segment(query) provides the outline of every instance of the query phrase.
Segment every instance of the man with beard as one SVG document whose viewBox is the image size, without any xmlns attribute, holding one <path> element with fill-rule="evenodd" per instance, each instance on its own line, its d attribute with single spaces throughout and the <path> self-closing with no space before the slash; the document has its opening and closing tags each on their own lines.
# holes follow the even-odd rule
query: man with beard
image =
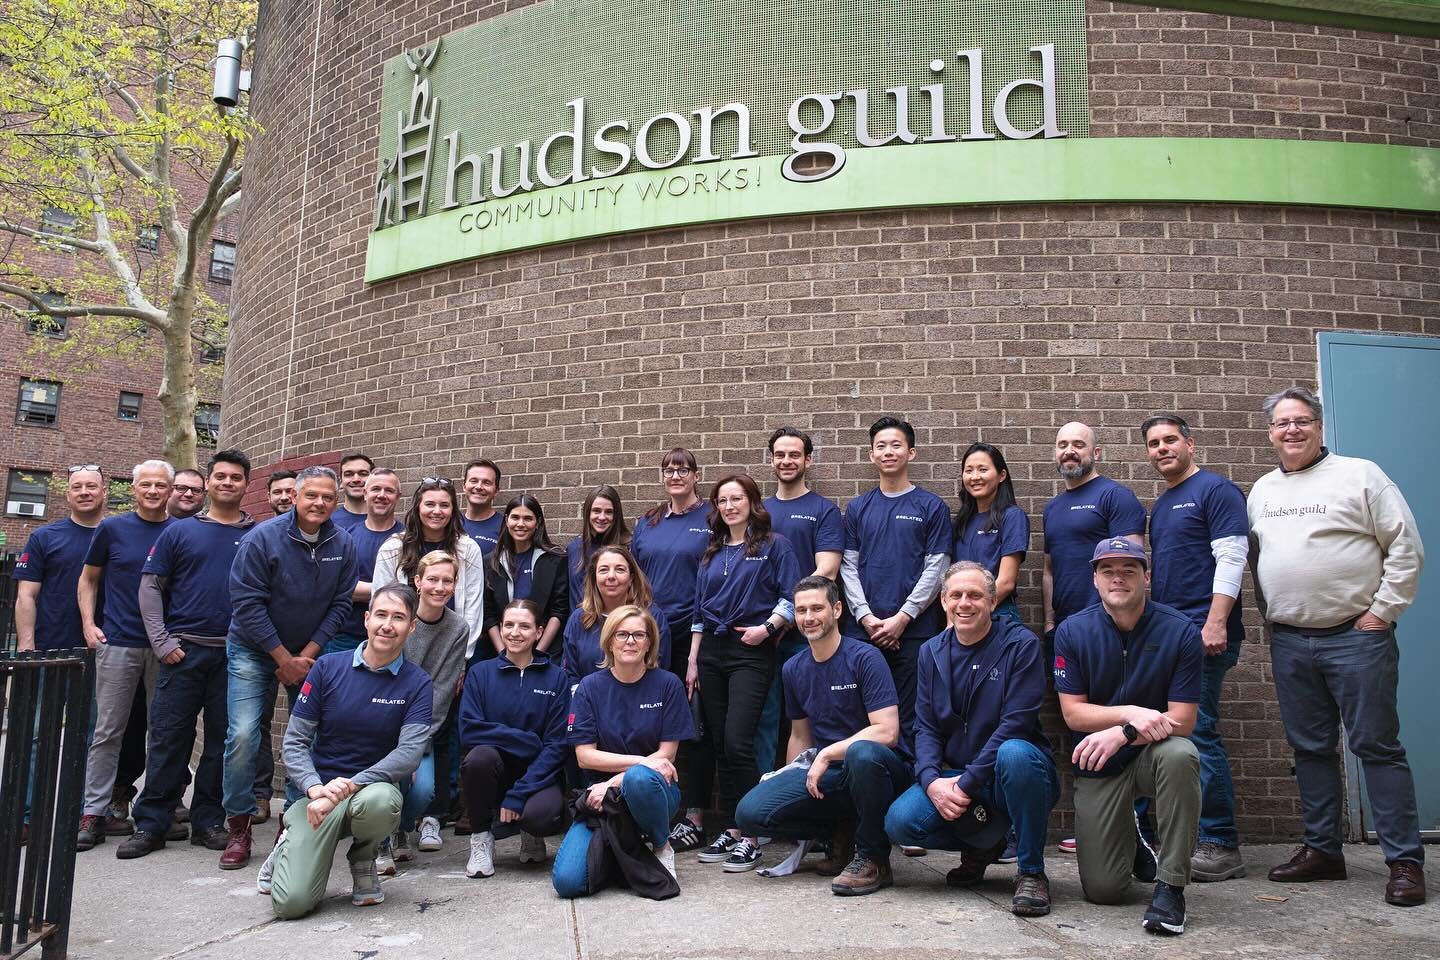
<svg viewBox="0 0 1440 960">
<path fill-rule="evenodd" d="M 267 479 L 267 495 L 270 508 L 273 514 L 278 516 L 288 512 L 294 508 L 296 492 L 296 472 L 289 470 L 276 470 L 271 473 Z"/>
<path fill-rule="evenodd" d="M 194 516 L 204 508 L 206 500 L 206 475 L 197 469 L 177 469 L 170 489 L 167 512 L 173 519 L 183 519 Z"/>
</svg>

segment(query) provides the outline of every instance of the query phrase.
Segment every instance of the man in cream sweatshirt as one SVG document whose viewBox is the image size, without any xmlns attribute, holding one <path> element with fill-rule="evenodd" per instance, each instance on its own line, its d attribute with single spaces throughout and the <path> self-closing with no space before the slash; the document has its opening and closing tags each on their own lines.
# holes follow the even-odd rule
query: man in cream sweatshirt
<svg viewBox="0 0 1440 960">
<path fill-rule="evenodd" d="M 1351 751 L 1361 760 L 1379 842 L 1391 872 L 1384 899 L 1396 906 L 1417 906 L 1425 901 L 1423 863 L 1414 782 L 1399 735 L 1397 708 L 1398 649 L 1393 626 L 1415 597 L 1423 563 L 1423 547 L 1415 520 L 1399 489 L 1374 462 L 1332 454 L 1322 444 L 1323 411 L 1319 398 L 1303 387 L 1290 387 L 1267 398 L 1264 407 L 1280 466 L 1255 482 L 1248 499 L 1257 600 L 1273 631 L 1272 664 L 1281 714 L 1295 757 L 1305 840 L 1293 859 L 1269 872 L 1272 882 L 1300 882 L 1346 878 L 1340 818 L 1344 789 L 1336 750 L 1342 721 Z"/>
</svg>

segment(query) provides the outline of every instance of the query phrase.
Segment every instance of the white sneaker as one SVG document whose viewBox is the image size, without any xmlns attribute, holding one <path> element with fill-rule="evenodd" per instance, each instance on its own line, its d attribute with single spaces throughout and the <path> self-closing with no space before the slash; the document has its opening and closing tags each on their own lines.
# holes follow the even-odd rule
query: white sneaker
<svg viewBox="0 0 1440 960">
<path fill-rule="evenodd" d="M 472 834 L 470 838 L 470 855 L 466 868 L 466 875 L 471 878 L 493 876 L 495 871 L 494 864 L 494 838 L 492 832 L 486 831 Z"/>
<path fill-rule="evenodd" d="M 375 869 L 380 876 L 396 876 L 397 870 L 391 848 L 391 838 L 387 837 L 377 845 L 375 860 Z"/>
<path fill-rule="evenodd" d="M 652 848 L 652 851 L 661 864 L 669 873 L 674 878 L 678 881 L 678 875 L 676 869 L 675 849 L 668 843 L 663 846 L 658 848 Z"/>
<path fill-rule="evenodd" d="M 547 851 L 544 837 L 535 836 L 522 831 L 521 836 L 519 858 L 519 863 L 544 863 L 547 858 Z"/>
<path fill-rule="evenodd" d="M 274 846 L 259 868 L 256 878 L 256 888 L 259 893 L 267 896 L 271 894 L 274 868 L 280 848 L 286 841 L 286 831 L 282 829 Z"/>
<path fill-rule="evenodd" d="M 433 817 L 425 817 L 421 819 L 417 847 L 421 852 L 432 852 L 440 850 L 442 846 L 441 828 L 438 820 Z"/>
</svg>

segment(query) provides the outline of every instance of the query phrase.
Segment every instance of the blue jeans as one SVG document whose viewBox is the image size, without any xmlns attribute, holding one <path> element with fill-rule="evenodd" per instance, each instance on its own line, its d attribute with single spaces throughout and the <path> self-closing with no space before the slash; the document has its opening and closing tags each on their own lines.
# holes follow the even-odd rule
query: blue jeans
<svg viewBox="0 0 1440 960">
<path fill-rule="evenodd" d="M 419 817 L 424 816 L 433 801 L 436 792 L 435 769 L 435 754 L 428 746 L 412 778 L 402 784 L 401 789 L 404 799 L 400 821 L 400 830 L 413 830 Z"/>
<path fill-rule="evenodd" d="M 1414 782 L 1400 738 L 1396 700 L 1399 653 L 1393 629 L 1377 632 L 1350 629 L 1330 636 L 1314 636 L 1276 624 L 1271 649 L 1277 697 L 1288 740 L 1294 752 L 1306 844 L 1333 858 L 1342 855 L 1343 828 L 1340 816 L 1344 793 L 1338 753 L 1340 727 L 1342 722 L 1350 749 L 1361 763 L 1376 834 L 1386 861 L 1407 860 L 1423 863 Z"/>
<path fill-rule="evenodd" d="M 148 755 L 144 787 L 132 810 L 137 829 L 163 835 L 170 827 L 174 809 L 183 796 L 197 717 L 204 713 L 204 737 L 202 753 L 193 782 L 191 821 L 194 831 L 220 827 L 224 816 L 222 805 L 222 763 L 227 712 L 227 678 L 225 649 L 182 642 L 185 658 L 175 665 L 160 664 L 149 720 Z M 245 781 L 245 793 L 250 794 L 251 780 Z"/>
<path fill-rule="evenodd" d="M 754 753 L 758 772 L 761 776 L 776 768 L 777 752 L 779 746 L 780 726 L 783 698 L 780 670 L 792 656 L 808 649 L 808 643 L 798 631 L 790 630 L 781 638 L 770 689 L 763 707 L 755 738 Z"/>
<path fill-rule="evenodd" d="M 742 799 L 737 810 L 737 821 L 743 836 L 767 835 L 796 840 L 827 838 L 841 821 L 854 819 L 856 849 L 874 861 L 888 861 L 891 843 L 885 832 L 885 817 L 892 801 L 914 782 L 913 770 L 892 748 L 872 741 L 856 741 L 847 749 L 843 763 L 831 766 L 819 779 L 823 799 L 813 798 L 806 789 L 807 771 L 789 768 L 752 788 Z"/>
<path fill-rule="evenodd" d="M 1049 752 L 1027 741 L 1013 739 L 1003 742 L 998 750 L 992 782 L 973 796 L 1008 817 L 1016 835 L 1018 873 L 1044 873 L 1044 852 L 1049 816 L 1059 797 L 1059 779 Z M 904 793 L 891 807 L 884 823 L 890 839 L 899 844 L 949 850 L 970 850 L 964 836 L 941 816 L 922 787 L 918 783 Z M 941 777 L 956 776 L 960 771 L 942 771 Z"/>
<path fill-rule="evenodd" d="M 998 621 L 1024 625 L 1012 591 L 1011 595 L 994 608 L 991 618 Z"/>
<path fill-rule="evenodd" d="M 681 796 L 678 785 L 666 782 L 660 774 L 643 765 L 636 765 L 626 770 L 620 789 L 632 818 L 646 841 L 656 847 L 667 844 L 671 820 L 679 808 Z M 589 883 L 587 857 L 593 830 L 584 822 L 576 820 L 567 832 L 555 857 L 552 872 L 552 882 L 558 895 L 565 899 L 595 894 Z"/>
<path fill-rule="evenodd" d="M 227 703 L 228 721 L 224 750 L 223 799 L 226 816 L 256 815 L 258 811 L 254 789 L 261 739 L 270 734 L 268 729 L 262 730 L 265 704 L 273 697 L 277 684 L 276 663 L 270 655 L 243 644 L 227 642 L 226 652 L 228 661 Z M 295 702 L 297 691 L 291 690 L 290 701 Z"/>
<path fill-rule="evenodd" d="M 359 635 L 339 633 L 326 642 L 322 650 L 322 655 L 340 652 L 348 653 L 356 649 L 365 638 L 363 634 Z"/>
</svg>

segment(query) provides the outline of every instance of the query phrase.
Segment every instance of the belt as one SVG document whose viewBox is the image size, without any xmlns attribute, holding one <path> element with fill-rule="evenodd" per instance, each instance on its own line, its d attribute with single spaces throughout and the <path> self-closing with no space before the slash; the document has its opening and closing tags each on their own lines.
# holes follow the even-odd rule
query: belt
<svg viewBox="0 0 1440 960">
<path fill-rule="evenodd" d="M 1312 637 L 1325 637 L 1334 636 L 1354 629 L 1357 622 L 1364 613 L 1334 626 L 1319 628 L 1298 626 L 1276 622 L 1272 622 L 1272 628 L 1300 634 Z"/>
</svg>

